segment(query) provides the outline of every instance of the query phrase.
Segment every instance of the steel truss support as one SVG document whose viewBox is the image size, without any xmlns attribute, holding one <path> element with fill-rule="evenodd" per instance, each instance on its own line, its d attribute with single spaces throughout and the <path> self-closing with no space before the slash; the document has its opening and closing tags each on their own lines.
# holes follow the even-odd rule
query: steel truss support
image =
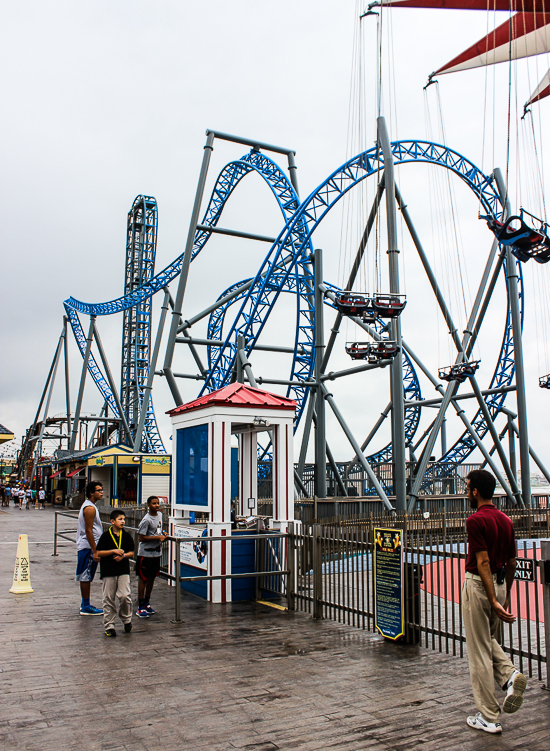
<svg viewBox="0 0 550 751">
<path fill-rule="evenodd" d="M 92 328 L 99 354 L 104 367 L 106 376 L 114 398 L 121 419 L 124 432 L 129 445 L 133 445 L 132 437 L 125 414 L 124 413 L 119 395 L 114 382 L 108 361 L 106 357 L 95 320 L 95 316 L 92 316 L 91 327 Z"/>
<path fill-rule="evenodd" d="M 390 321 L 390 337 L 397 343 L 399 350 L 391 362 L 390 379 L 392 408 L 391 415 L 392 437 L 393 487 L 396 498 L 396 510 L 406 510 L 406 460 L 405 447 L 403 369 L 401 346 L 401 326 L 399 316 Z M 397 240 L 396 203 L 393 154 L 384 118 L 380 116 L 377 120 L 378 128 L 378 139 L 384 157 L 386 209 L 387 221 L 390 293 L 400 294 L 398 257 L 399 252 Z"/>
<path fill-rule="evenodd" d="M 325 385 L 321 383 L 321 392 L 326 400 L 329 404 L 335 416 L 357 456 L 359 461 L 373 485 L 378 495 L 388 510 L 393 511 L 395 510 L 374 473 L 371 466 L 362 453 L 360 447 L 344 419 L 335 402 L 332 394 L 329 393 Z"/>
<path fill-rule="evenodd" d="M 172 365 L 177 332 L 180 322 L 182 307 L 188 279 L 192 251 L 208 170 L 211 155 L 213 150 L 214 132 L 208 132 L 198 184 L 189 227 L 186 245 L 179 278 L 169 335 L 167 345 L 163 370 L 176 405 L 184 403 L 172 372 Z"/>
<path fill-rule="evenodd" d="M 381 426 L 391 411 L 392 405 L 391 401 L 382 412 L 376 423 L 364 441 L 361 445 L 361 451 L 363 454 L 365 450 L 378 431 Z M 346 468 L 344 474 L 344 478 L 347 479 L 352 468 L 359 461 L 359 457 L 356 454 Z"/>
<path fill-rule="evenodd" d="M 44 437 L 46 422 L 49 410 L 59 362 L 64 340 L 66 340 L 67 330 L 66 319 L 64 319 L 63 329 L 58 342 L 52 364 L 52 368 L 50 372 L 51 376 L 49 379 L 49 388 L 44 409 L 44 414 L 40 429 L 40 432 L 35 445 L 35 454 L 29 484 L 32 485 L 37 467 L 41 454 L 42 441 Z"/>
<path fill-rule="evenodd" d="M 86 345 L 81 374 L 78 394 L 69 447 L 69 451 L 73 452 L 75 450 L 76 440 L 78 433 L 83 396 L 90 355 L 94 329 L 95 320 L 95 316 L 91 315 L 87 338 L 86 339 Z"/>
<path fill-rule="evenodd" d="M 528 427 L 525 386 L 525 379 L 522 342 L 522 325 L 520 309 L 520 298 L 518 285 L 519 279 L 516 260 L 512 254 L 510 246 L 506 246 L 506 270 L 510 303 L 513 336 L 517 406 L 519 435 L 519 446 L 521 477 L 522 495 L 524 504 L 529 507 L 531 496 Z M 495 181 L 502 201 L 506 208 L 506 217 L 510 213 L 507 189 L 500 169 L 495 168 L 494 173 Z"/>
<path fill-rule="evenodd" d="M 161 342 L 165 324 L 167 312 L 169 307 L 169 301 L 170 293 L 166 288 L 165 292 L 154 346 L 150 363 L 147 383 L 144 390 L 140 414 L 133 445 L 134 452 L 138 452 L 141 447 L 143 432 L 147 415 L 157 360 L 160 350 Z"/>
<path fill-rule="evenodd" d="M 317 397 L 316 402 L 315 447 L 315 495 L 324 499 L 327 495 L 326 470 L 326 458 L 327 454 L 326 441 L 326 428 L 325 407 L 322 389 L 321 375 L 324 352 L 324 297 L 322 289 L 323 277 L 323 253 L 321 249 L 316 249 L 314 253 L 314 291 L 315 313 L 315 360 L 314 373 Z"/>
<path fill-rule="evenodd" d="M 533 460 L 547 480 L 550 484 L 550 472 L 544 465 L 539 457 L 531 446 L 529 446 L 529 452 Z M 509 420 L 509 424 L 512 431 L 519 437 L 519 428 L 515 423 L 513 418 L 515 414 L 503 407 L 503 412 L 508 415 Z"/>
</svg>

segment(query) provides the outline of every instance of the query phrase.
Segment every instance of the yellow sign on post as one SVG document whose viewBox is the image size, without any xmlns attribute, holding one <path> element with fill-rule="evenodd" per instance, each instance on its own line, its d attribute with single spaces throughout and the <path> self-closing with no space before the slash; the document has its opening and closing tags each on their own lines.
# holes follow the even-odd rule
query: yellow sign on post
<svg viewBox="0 0 550 751">
<path fill-rule="evenodd" d="M 28 535 L 22 533 L 19 537 L 15 563 L 13 582 L 12 586 L 9 591 L 14 594 L 33 593 L 30 577 L 30 565 L 28 547 Z"/>
</svg>

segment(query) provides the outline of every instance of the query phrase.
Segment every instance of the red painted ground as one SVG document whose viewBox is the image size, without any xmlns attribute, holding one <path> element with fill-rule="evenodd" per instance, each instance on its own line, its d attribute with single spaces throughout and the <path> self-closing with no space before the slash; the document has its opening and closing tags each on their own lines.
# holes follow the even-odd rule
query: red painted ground
<svg viewBox="0 0 550 751">
<path fill-rule="evenodd" d="M 420 587 L 428 592 L 454 602 L 459 603 L 459 593 L 464 580 L 465 568 L 465 560 L 454 558 L 432 563 L 424 566 L 424 582 Z M 516 581 L 512 593 L 511 611 L 517 615 L 518 611 L 518 591 L 519 593 L 519 611 L 521 619 L 537 620 L 535 597 L 539 599 L 538 618 L 540 622 L 544 622 L 542 591 L 542 585 L 537 571 L 537 583 L 530 582 Z M 524 555 L 524 551 L 519 551 L 519 556 L 532 558 L 534 550 L 529 550 L 525 553 L 532 555 Z M 454 583 L 451 579 L 451 565 L 453 569 Z M 447 586 L 445 591 L 445 570 L 446 568 Z M 529 614 L 527 603 L 527 590 L 529 597 Z"/>
</svg>

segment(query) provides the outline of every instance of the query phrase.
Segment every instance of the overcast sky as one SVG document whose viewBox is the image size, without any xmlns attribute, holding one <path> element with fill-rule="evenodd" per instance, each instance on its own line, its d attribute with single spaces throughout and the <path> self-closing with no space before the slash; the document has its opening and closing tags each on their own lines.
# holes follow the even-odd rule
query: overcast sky
<svg viewBox="0 0 550 751">
<path fill-rule="evenodd" d="M 0 421 L 20 437 L 33 418 L 62 324 L 63 300 L 70 296 L 89 302 L 107 301 L 123 293 L 126 215 L 138 193 L 155 196 L 160 209 L 156 270 L 160 270 L 183 251 L 207 127 L 295 149 L 302 199 L 354 152 L 372 145 L 375 137 L 378 17 L 364 18 L 361 38 L 363 107 L 362 126 L 358 128 L 358 97 L 349 93 L 358 71 L 357 17 L 362 5 L 353 0 L 192 2 L 188 0 L 67 2 L 27 0 L 21 3 L 0 2 L 1 134 L 1 278 Z M 384 12 L 382 56 L 383 92 L 382 114 L 387 116 L 392 139 L 442 138 L 435 86 L 422 92 L 429 74 L 486 34 L 496 18 L 483 12 L 395 10 Z M 491 234 L 477 218 L 478 202 L 457 179 L 452 188 L 456 221 L 446 194 L 450 187 L 426 167 L 406 166 L 398 171 L 400 186 L 461 331 L 491 243 Z M 508 67 L 480 70 L 441 77 L 439 88 L 446 142 L 489 173 L 496 164 L 506 168 Z M 538 388 L 538 377 L 548 372 L 548 269 L 532 262 L 524 267 L 526 296 L 525 345 L 531 442 L 550 465 L 550 444 L 546 422 L 549 393 Z M 403 317 L 403 335 L 434 372 L 454 356 L 409 239 L 400 223 L 402 283 L 410 303 Z M 255 275 L 268 246 L 215 237 L 193 265 L 183 315 L 193 315 L 236 281 Z M 515 132 L 516 113 L 549 66 L 545 56 L 513 66 L 509 183 L 515 209 L 522 202 L 537 214 L 542 205 L 528 132 Z M 313 240 L 325 249 L 325 279 L 338 285 L 349 272 L 350 259 L 374 182 L 336 209 Z M 359 440 L 365 436 L 390 397 L 386 372 L 335 381 L 333 391 Z M 268 190 L 253 180 L 236 191 L 219 225 L 272 236 L 281 231 L 281 218 Z M 504 327 L 503 287 L 497 292 L 475 357 L 481 358 L 480 385 L 485 389 L 494 369 Z M 281 303 L 265 331 L 270 341 L 293 345 L 294 315 L 289 301 Z M 118 382 L 120 367 L 121 316 L 97 321 Z M 216 141 L 206 195 L 223 165 L 247 152 L 244 147 Z M 171 424 L 163 412 L 174 406 L 165 383 L 157 379 L 153 399 L 167 448 Z M 374 284 L 376 262 L 386 264 L 384 233 L 377 248 L 372 244 L 362 273 L 365 286 Z M 549 145 L 543 124 L 550 104 L 548 99 L 533 109 L 538 149 L 543 161 Z M 288 373 L 288 362 L 253 356 L 256 374 Z M 349 445 L 331 420 L 328 437 L 339 460 L 350 458 Z M 356 338 L 358 332 L 346 327 L 331 369 L 351 366 L 344 352 L 345 337 Z M 102 403 L 89 382 L 84 410 L 97 414 Z M 79 356 L 71 340 L 71 379 L 75 404 Z M 50 413 L 64 411 L 63 385 L 60 378 Z M 186 400 L 198 395 L 198 383 L 186 380 L 181 387 Z M 196 371 L 183 352 L 176 356 L 177 370 Z M 373 445 L 377 449 L 389 438 L 389 425 Z M 432 385 L 421 380 L 423 396 L 434 396 Z M 436 415 L 427 409 L 423 427 Z M 450 441 L 460 428 L 449 425 Z M 154 298 L 155 321 L 161 300 Z M 333 315 L 327 310 L 327 333 Z"/>
</svg>

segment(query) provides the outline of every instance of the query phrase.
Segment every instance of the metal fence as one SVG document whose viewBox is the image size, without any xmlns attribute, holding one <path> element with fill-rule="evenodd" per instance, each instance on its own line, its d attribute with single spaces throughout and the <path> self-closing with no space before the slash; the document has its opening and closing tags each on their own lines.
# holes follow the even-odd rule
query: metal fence
<svg viewBox="0 0 550 751">
<path fill-rule="evenodd" d="M 373 559 L 374 547 L 373 525 L 340 527 L 316 524 L 292 536 L 291 544 L 296 550 L 295 608 L 318 618 L 326 618 L 350 626 L 375 631 L 375 612 Z M 465 638 L 461 609 L 462 583 L 464 579 L 466 551 L 463 532 L 456 534 L 446 531 L 433 533 L 426 527 L 404 533 L 404 641 L 463 658 Z M 548 678 L 545 625 L 550 613 L 550 586 L 543 583 L 541 544 L 536 540 L 519 540 L 518 545 L 518 565 L 524 577 L 527 569 L 532 569 L 535 581 L 517 580 L 512 591 L 512 608 L 517 617 L 515 623 L 502 626 L 501 643 L 522 672 L 540 679 Z M 545 620 L 543 589 L 546 593 L 548 615 Z M 547 635 L 550 624 L 546 623 Z"/>
</svg>

